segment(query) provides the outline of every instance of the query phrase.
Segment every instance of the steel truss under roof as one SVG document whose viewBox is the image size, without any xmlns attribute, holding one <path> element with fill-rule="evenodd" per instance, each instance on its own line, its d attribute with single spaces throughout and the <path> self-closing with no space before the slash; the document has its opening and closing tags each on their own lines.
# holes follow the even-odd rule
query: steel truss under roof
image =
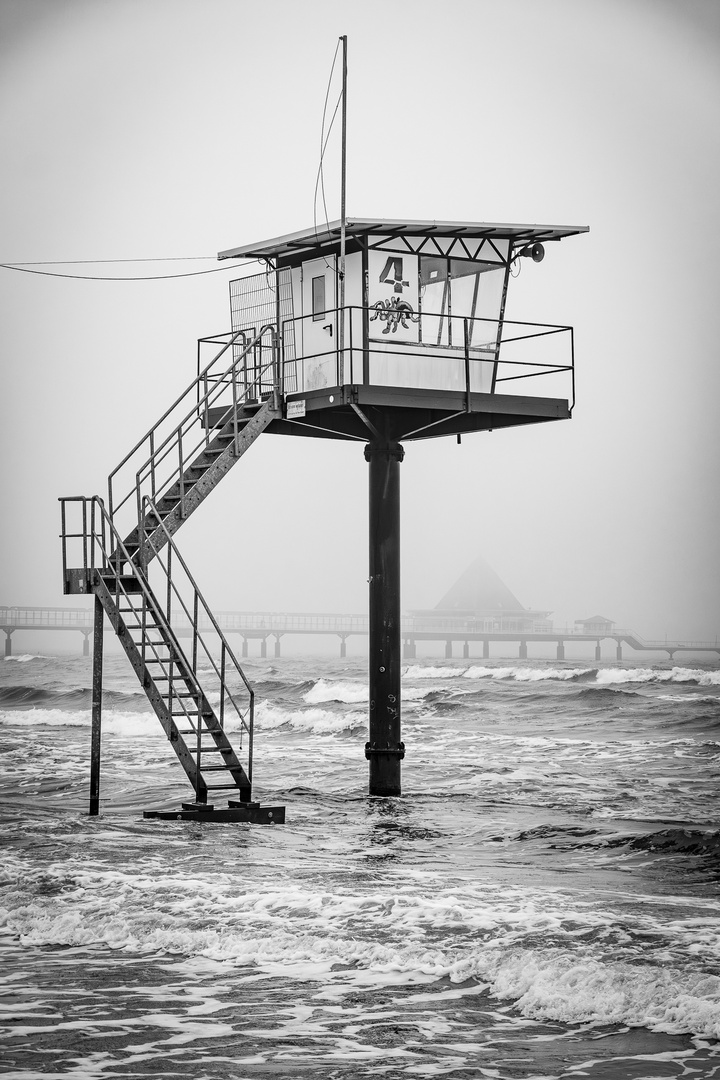
<svg viewBox="0 0 720 1080">
<path fill-rule="evenodd" d="M 346 237 L 356 242 L 366 238 L 381 236 L 397 238 L 408 237 L 430 237 L 434 235 L 462 239 L 509 239 L 514 246 L 556 240 L 590 231 L 587 226 L 564 226 L 461 222 L 373 219 L 356 218 L 346 221 Z M 275 238 L 222 251 L 217 255 L 220 260 L 233 258 L 282 259 L 295 255 L 308 253 L 340 243 L 341 221 L 335 221 Z"/>
</svg>

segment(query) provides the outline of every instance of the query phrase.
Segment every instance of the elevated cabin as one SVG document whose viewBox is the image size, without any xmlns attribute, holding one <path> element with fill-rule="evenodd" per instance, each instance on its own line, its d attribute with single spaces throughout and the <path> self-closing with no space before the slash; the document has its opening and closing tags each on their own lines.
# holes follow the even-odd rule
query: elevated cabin
<svg viewBox="0 0 720 1080">
<path fill-rule="evenodd" d="M 266 263 L 264 272 L 230 282 L 231 318 L 236 354 L 265 327 L 264 339 L 246 357 L 248 384 L 257 384 L 260 398 L 279 388 L 283 414 L 270 425 L 269 432 L 367 440 L 381 432 L 384 439 L 399 441 L 568 418 L 574 403 L 572 328 L 564 326 L 510 323 L 504 317 L 511 268 L 520 255 L 542 260 L 543 244 L 588 231 L 585 227 L 356 219 L 346 222 L 344 302 L 341 306 L 341 222 L 219 252 L 219 259 L 253 259 Z"/>
</svg>

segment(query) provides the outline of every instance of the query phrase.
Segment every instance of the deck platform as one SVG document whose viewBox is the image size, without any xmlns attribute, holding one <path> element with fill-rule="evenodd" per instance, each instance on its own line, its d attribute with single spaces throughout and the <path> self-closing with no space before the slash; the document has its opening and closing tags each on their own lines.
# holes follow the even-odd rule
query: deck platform
<svg viewBox="0 0 720 1080">
<path fill-rule="evenodd" d="M 374 427 L 382 426 L 384 437 L 397 442 L 409 441 L 567 419 L 571 417 L 571 408 L 567 399 L 516 395 L 357 384 L 334 386 L 287 395 L 282 416 L 272 421 L 266 430 L 271 434 L 364 441 L 372 437 Z M 214 427 L 223 415 L 223 408 L 208 410 L 208 427 Z M 252 405 L 246 414 L 252 416 Z"/>
</svg>

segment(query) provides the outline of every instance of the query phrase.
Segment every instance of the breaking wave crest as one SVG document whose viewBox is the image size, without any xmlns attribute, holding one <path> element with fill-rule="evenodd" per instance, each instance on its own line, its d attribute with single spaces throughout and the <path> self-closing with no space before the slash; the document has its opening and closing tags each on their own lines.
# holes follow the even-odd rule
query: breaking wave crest
<svg viewBox="0 0 720 1080">
<path fill-rule="evenodd" d="M 336 702 L 348 704 L 365 703 L 369 700 L 368 686 L 353 682 L 335 681 L 320 679 L 303 695 L 303 700 L 310 704 L 315 704 Z M 402 691 L 403 700 L 420 700 L 433 692 L 427 689 L 403 686 Z"/>
<path fill-rule="evenodd" d="M 691 962 L 693 952 L 712 950 L 706 918 L 685 926 L 689 945 L 684 958 L 676 951 L 664 964 L 651 963 L 653 949 L 663 949 L 661 928 L 642 915 L 636 925 L 616 926 L 610 912 L 564 907 L 561 895 L 541 911 L 522 891 L 489 887 L 484 891 L 439 891 L 430 896 L 416 894 L 409 885 L 396 892 L 377 890 L 372 893 L 330 892 L 290 883 L 284 888 L 252 890 L 230 874 L 165 876 L 72 870 L 56 865 L 36 874 L 32 882 L 5 870 L 6 906 L 0 910 L 0 926 L 26 946 L 103 946 L 135 955 L 168 955 L 205 958 L 235 968 L 254 968 L 271 977 L 322 981 L 327 994 L 338 996 L 363 986 L 475 980 L 497 998 L 510 1002 L 526 1017 L 574 1023 L 626 1024 L 658 1031 L 720 1037 L 720 978 Z M 202 920 L 197 919 L 197 892 L 203 895 Z"/>
</svg>

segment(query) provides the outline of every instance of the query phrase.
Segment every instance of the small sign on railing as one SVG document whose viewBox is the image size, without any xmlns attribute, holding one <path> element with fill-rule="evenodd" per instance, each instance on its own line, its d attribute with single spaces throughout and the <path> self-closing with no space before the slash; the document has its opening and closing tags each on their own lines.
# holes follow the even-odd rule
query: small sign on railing
<svg viewBox="0 0 720 1080">
<path fill-rule="evenodd" d="M 303 417 L 306 415 L 306 404 L 305 399 L 295 401 L 291 401 L 287 403 L 286 415 L 288 419 Z"/>
</svg>

